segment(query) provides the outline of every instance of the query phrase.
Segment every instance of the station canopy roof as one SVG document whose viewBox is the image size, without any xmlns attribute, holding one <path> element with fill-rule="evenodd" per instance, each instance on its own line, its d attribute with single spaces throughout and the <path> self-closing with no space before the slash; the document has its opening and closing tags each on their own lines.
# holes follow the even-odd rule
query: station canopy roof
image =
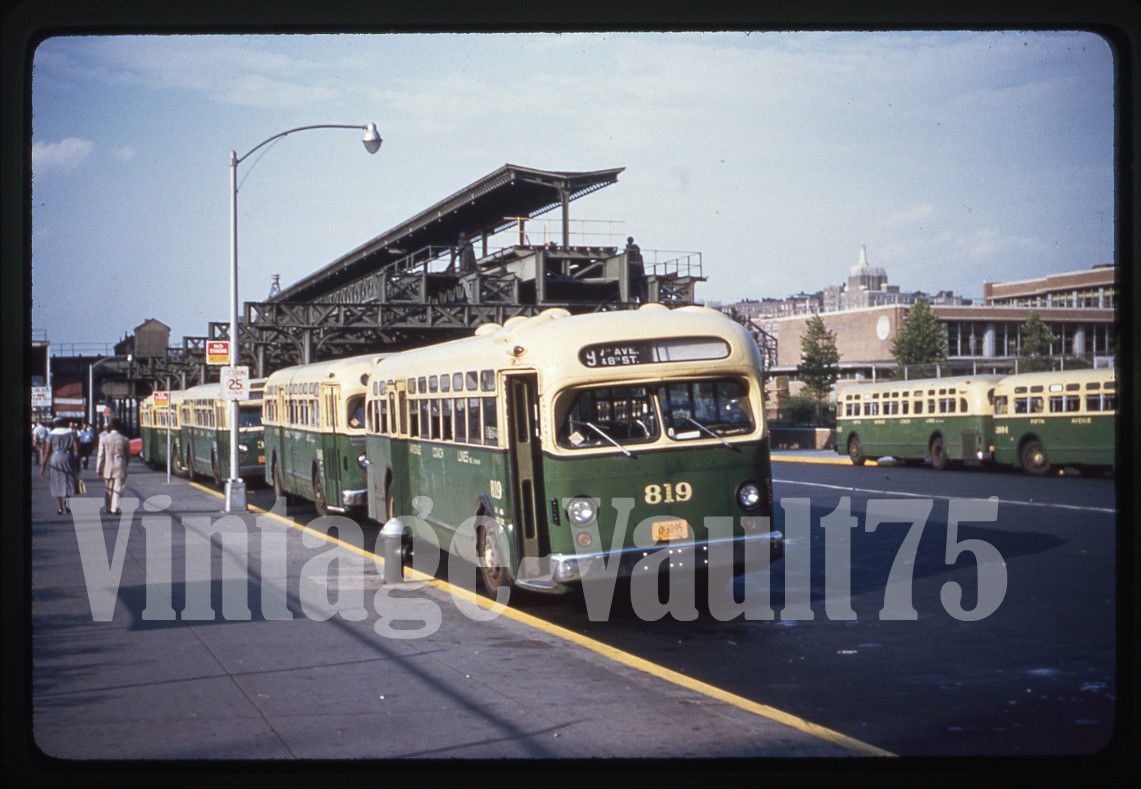
<svg viewBox="0 0 1141 789">
<path fill-rule="evenodd" d="M 279 302 L 316 302 L 341 287 L 425 247 L 454 247 L 460 232 L 466 232 L 471 239 L 485 233 L 490 235 L 512 226 L 516 222 L 505 217 L 535 217 L 560 205 L 564 191 L 568 202 L 616 182 L 622 168 L 584 172 L 547 171 L 507 164 L 487 175 L 276 294 L 269 300 Z"/>
</svg>

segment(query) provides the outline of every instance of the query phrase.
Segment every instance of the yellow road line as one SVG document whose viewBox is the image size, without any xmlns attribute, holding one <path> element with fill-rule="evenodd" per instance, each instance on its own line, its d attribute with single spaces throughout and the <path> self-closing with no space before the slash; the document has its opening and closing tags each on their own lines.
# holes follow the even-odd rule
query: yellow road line
<svg viewBox="0 0 1141 789">
<path fill-rule="evenodd" d="M 634 655 L 522 611 L 507 607 L 500 610 L 502 615 L 587 649 L 618 663 L 746 711 L 782 724 L 866 756 L 896 756 L 891 752 L 770 706 L 753 701 Z M 384 567 L 383 557 L 270 511 L 250 504 L 249 509 L 270 517 L 300 531 L 307 532 L 331 543 L 374 561 L 379 566 Z M 412 580 L 419 581 L 484 608 L 491 609 L 496 607 L 495 602 L 465 589 L 407 567 L 404 574 Z M 190 481 L 191 486 L 221 498 L 222 493 Z"/>
<path fill-rule="evenodd" d="M 834 459 L 828 458 L 806 457 L 798 457 L 794 455 L 787 455 L 771 454 L 771 460 L 776 461 L 806 463 L 852 465 L 849 459 L 838 457 Z"/>
</svg>

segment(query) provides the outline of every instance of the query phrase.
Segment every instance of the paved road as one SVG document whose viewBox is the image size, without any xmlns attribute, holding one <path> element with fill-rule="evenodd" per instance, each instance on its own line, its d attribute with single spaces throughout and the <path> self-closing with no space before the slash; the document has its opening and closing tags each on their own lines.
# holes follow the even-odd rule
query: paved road
<svg viewBox="0 0 1141 789">
<path fill-rule="evenodd" d="M 218 495 L 178 479 L 168 488 L 163 474 L 135 468 L 127 487 L 137 511 L 126 522 L 98 517 L 96 497 L 73 501 L 74 518 L 58 516 L 41 480 L 32 478 L 32 726 L 35 745 L 54 759 L 350 759 L 768 757 L 849 756 L 876 751 L 803 721 L 660 670 L 614 650 L 600 650 L 573 631 L 534 625 L 520 615 L 473 622 L 448 595 L 434 587 L 392 595 L 415 601 L 403 625 L 387 614 L 382 577 L 358 550 L 265 516 L 220 519 Z M 384 628 L 427 629 L 438 621 L 430 635 L 402 639 Z M 212 551 L 196 552 L 214 527 L 221 532 Z M 319 601 L 341 605 L 338 613 L 323 620 Z M 364 566 L 363 575 L 352 572 L 354 560 Z"/>
<path fill-rule="evenodd" d="M 514 594 L 509 611 L 483 624 L 464 617 L 441 584 L 407 595 L 439 611 L 439 629 L 420 639 L 378 634 L 380 575 L 352 544 L 373 545 L 375 530 L 341 534 L 349 543 L 337 547 L 270 517 L 245 516 L 237 530 L 252 535 L 242 582 L 251 619 L 223 616 L 222 551 L 214 550 L 212 573 L 186 576 L 186 538 L 220 522 L 218 493 L 136 469 L 130 491 L 157 512 L 137 512 L 131 525 L 112 622 L 94 622 L 76 540 L 84 529 L 99 529 L 111 551 L 117 526 L 57 518 L 37 478 L 33 480 L 34 741 L 48 754 L 68 758 L 410 758 L 751 757 L 886 754 L 919 755 L 1048 755 L 1093 753 L 1107 743 L 1116 709 L 1114 483 L 1108 479 L 1028 478 L 1018 474 L 777 461 L 774 472 L 777 500 L 807 499 L 812 527 L 806 552 L 776 564 L 770 573 L 772 621 L 644 621 L 618 605 L 607 622 L 589 622 L 580 601 Z M 999 496 L 996 522 L 962 524 L 956 537 L 994 545 L 1006 570 L 1006 590 L 996 611 L 978 622 L 955 619 L 940 595 L 949 580 L 962 584 L 964 609 L 975 607 L 979 574 L 972 553 L 946 563 L 948 505 L 950 498 Z M 912 565 L 914 620 L 880 620 L 889 576 L 910 525 L 885 522 L 869 533 L 864 528 L 869 499 L 915 500 L 933 500 Z M 825 539 L 819 522 L 847 498 L 858 525 L 850 531 L 852 620 L 837 619 L 825 577 Z M 336 599 L 337 567 L 331 556 L 356 557 L 365 564 L 360 622 L 339 614 L 320 622 L 303 600 Z M 170 602 L 147 596 L 147 578 L 170 557 Z M 202 608 L 201 585 L 209 587 L 218 620 L 190 621 L 185 609 Z M 285 561 L 264 550 L 262 534 L 283 535 Z M 184 612 L 177 621 L 152 620 L 142 613 L 151 606 Z M 289 516 L 305 524 L 314 514 L 303 505 L 290 508 Z M 286 593 L 260 597 L 270 575 Z M 146 537 L 163 534 L 162 522 L 171 523 L 171 546 Z M 272 506 L 270 492 L 252 490 L 251 502 Z M 738 595 L 761 581 L 750 575 L 736 585 Z M 813 618 L 789 607 L 804 596 Z M 776 525 L 792 532 L 782 507 Z"/>
</svg>

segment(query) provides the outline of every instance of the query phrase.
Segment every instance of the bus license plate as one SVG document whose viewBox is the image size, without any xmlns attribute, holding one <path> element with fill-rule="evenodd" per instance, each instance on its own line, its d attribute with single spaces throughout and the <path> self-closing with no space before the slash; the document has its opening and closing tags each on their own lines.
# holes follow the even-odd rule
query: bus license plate
<svg viewBox="0 0 1141 789">
<path fill-rule="evenodd" d="M 657 521 L 652 524 L 652 536 L 655 541 L 666 541 L 686 538 L 688 534 L 688 525 L 686 521 L 682 519 L 672 519 L 668 520 Z"/>
</svg>

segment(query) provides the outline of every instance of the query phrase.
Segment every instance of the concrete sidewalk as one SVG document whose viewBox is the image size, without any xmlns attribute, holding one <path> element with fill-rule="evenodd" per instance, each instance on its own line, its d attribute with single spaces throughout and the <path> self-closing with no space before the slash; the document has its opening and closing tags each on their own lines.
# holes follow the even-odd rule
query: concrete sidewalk
<svg viewBox="0 0 1141 789">
<path fill-rule="evenodd" d="M 860 756 L 862 744 L 762 707 L 572 640 L 564 633 L 503 614 L 482 623 L 465 616 L 447 592 L 431 587 L 396 593 L 417 619 L 440 621 L 436 631 L 419 638 L 394 638 L 380 573 L 367 557 L 272 518 L 249 513 L 220 522 L 221 498 L 184 481 L 132 464 L 127 493 L 121 580 L 115 585 L 113 560 L 121 520 L 96 514 L 103 497 L 92 470 L 82 472 L 90 493 L 72 502 L 73 516 L 58 516 L 44 480 L 32 475 L 32 732 L 35 744 L 51 759 L 381 759 Z M 335 560 L 366 564 L 359 621 L 304 610 L 315 594 L 336 601 L 338 571 Z M 214 525 L 230 535 L 205 556 L 194 549 Z M 111 575 L 104 581 L 110 621 L 94 621 L 100 602 L 98 574 Z M 228 586 L 223 565 L 235 570 L 238 584 Z M 249 619 L 238 618 L 248 603 Z"/>
</svg>

